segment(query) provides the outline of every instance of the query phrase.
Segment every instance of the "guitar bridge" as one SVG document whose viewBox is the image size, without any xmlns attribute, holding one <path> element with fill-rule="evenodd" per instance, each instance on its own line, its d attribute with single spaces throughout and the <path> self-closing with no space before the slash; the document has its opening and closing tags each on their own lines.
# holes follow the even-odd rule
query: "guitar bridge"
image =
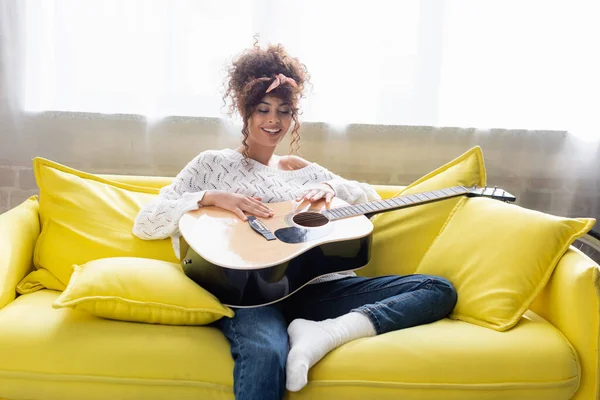
<svg viewBox="0 0 600 400">
<path fill-rule="evenodd" d="M 250 216 L 247 218 L 249 224 L 253 230 L 263 236 L 267 241 L 275 240 L 276 238 L 274 234 L 259 220 L 254 216 Z"/>
</svg>

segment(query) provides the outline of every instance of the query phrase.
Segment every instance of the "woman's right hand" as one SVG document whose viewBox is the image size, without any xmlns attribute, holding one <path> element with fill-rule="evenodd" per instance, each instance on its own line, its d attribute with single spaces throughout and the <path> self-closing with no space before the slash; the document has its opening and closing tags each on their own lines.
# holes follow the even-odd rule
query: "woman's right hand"
<svg viewBox="0 0 600 400">
<path fill-rule="evenodd" d="M 244 212 L 259 217 L 269 218 L 274 215 L 274 212 L 263 203 L 261 201 L 261 197 L 254 197 L 222 191 L 214 190 L 208 190 L 199 203 L 202 206 L 215 206 L 232 212 L 238 216 L 241 220 L 246 221 L 248 217 L 244 216 Z"/>
</svg>

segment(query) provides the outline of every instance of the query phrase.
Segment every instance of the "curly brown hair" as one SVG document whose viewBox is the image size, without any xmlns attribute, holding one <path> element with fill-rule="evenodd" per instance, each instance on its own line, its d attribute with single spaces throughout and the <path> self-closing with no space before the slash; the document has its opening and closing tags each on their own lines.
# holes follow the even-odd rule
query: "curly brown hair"
<svg viewBox="0 0 600 400">
<path fill-rule="evenodd" d="M 292 141 L 290 145 L 290 152 L 298 153 L 300 136 L 298 132 L 300 127 L 298 119 L 298 102 L 303 96 L 303 92 L 310 79 L 306 66 L 296 58 L 290 56 L 281 44 L 271 45 L 262 50 L 256 41 L 253 47 L 244 51 L 235 58 L 228 70 L 226 81 L 226 89 L 223 99 L 225 106 L 230 101 L 228 113 L 231 117 L 237 110 L 243 121 L 242 133 L 244 137 L 242 143 L 245 148 L 244 154 L 247 158 L 248 147 L 247 143 L 248 135 L 248 121 L 265 95 L 266 91 L 277 75 L 282 74 L 295 80 L 297 87 L 287 84 L 280 85 L 268 93 L 290 103 L 294 125 L 292 132 Z"/>
</svg>

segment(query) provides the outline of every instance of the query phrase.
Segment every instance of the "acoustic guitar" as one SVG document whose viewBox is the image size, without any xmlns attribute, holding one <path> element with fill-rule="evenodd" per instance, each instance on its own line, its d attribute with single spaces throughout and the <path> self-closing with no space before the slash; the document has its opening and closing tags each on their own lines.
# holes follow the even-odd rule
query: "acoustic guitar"
<svg viewBox="0 0 600 400">
<path fill-rule="evenodd" d="M 251 216 L 244 222 L 231 212 L 213 206 L 205 207 L 187 213 L 179 220 L 180 240 L 180 256 L 182 267 L 186 275 L 218 298 L 223 304 L 233 307 L 257 307 L 281 301 L 323 275 L 359 269 L 369 263 L 373 226 L 370 217 L 375 214 L 429 203 L 459 196 L 482 196 L 509 202 L 515 202 L 515 196 L 501 189 L 456 186 L 448 188 L 359 204 L 352 206 L 335 196 L 327 209 L 323 200 L 298 209 L 299 203 L 292 201 L 268 204 L 275 214 L 270 218 L 258 218 Z"/>
</svg>

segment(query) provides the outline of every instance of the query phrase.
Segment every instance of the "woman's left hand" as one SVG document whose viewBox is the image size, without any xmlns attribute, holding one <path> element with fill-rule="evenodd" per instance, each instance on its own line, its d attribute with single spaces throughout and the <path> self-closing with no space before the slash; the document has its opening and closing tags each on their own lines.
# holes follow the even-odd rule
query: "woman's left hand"
<svg viewBox="0 0 600 400">
<path fill-rule="evenodd" d="M 298 196 L 296 200 L 302 202 L 307 201 L 311 203 L 315 202 L 322 199 L 325 199 L 327 205 L 329 205 L 335 196 L 335 192 L 332 187 L 325 183 L 321 183 L 305 191 L 302 195 Z"/>
</svg>

